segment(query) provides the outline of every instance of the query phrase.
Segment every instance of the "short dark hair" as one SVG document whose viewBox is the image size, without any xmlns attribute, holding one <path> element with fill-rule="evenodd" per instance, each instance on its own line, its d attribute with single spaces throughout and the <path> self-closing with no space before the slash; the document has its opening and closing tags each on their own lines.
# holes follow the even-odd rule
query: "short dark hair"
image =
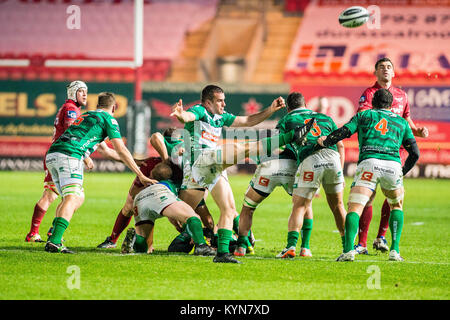
<svg viewBox="0 0 450 320">
<path fill-rule="evenodd" d="M 392 104 L 393 100 L 393 95 L 386 89 L 382 88 L 377 90 L 374 94 L 372 101 L 372 105 L 374 109 L 383 109 L 390 108 Z"/>
<path fill-rule="evenodd" d="M 223 89 L 215 85 L 208 85 L 202 90 L 201 97 L 201 101 L 203 104 L 207 100 L 213 101 L 214 99 L 214 94 L 217 93 L 224 93 Z"/>
<path fill-rule="evenodd" d="M 167 138 L 170 138 L 177 129 L 178 128 L 172 127 L 168 127 L 170 128 L 165 129 L 163 133 L 163 136 Z"/>
<path fill-rule="evenodd" d="M 298 92 L 293 92 L 289 94 L 287 98 L 287 109 L 290 110 L 296 109 L 296 108 L 305 106 L 305 99 L 302 93 Z"/>
<path fill-rule="evenodd" d="M 394 66 L 392 62 L 389 58 L 385 57 L 380 59 L 375 63 L 375 70 L 377 70 L 379 64 L 383 62 L 387 62 L 391 63 L 392 67 L 394 67 Z"/>
<path fill-rule="evenodd" d="M 170 166 L 167 164 L 163 162 L 162 162 L 160 163 L 159 163 L 153 168 L 151 172 L 153 179 L 155 179 L 159 181 L 163 180 L 167 180 L 171 178 L 173 173 L 173 172 Z"/>
<path fill-rule="evenodd" d="M 98 95 L 98 102 L 97 104 L 98 108 L 106 108 L 110 107 L 115 104 L 116 100 L 114 94 L 110 92 L 103 92 Z"/>
</svg>

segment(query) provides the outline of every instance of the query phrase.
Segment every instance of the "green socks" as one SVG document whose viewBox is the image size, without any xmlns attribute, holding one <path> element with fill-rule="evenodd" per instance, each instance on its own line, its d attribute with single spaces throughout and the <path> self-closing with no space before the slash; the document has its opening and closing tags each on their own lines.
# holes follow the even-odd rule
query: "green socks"
<svg viewBox="0 0 450 320">
<path fill-rule="evenodd" d="M 201 220 L 199 218 L 195 217 L 190 217 L 186 222 L 186 232 L 191 236 L 193 240 L 196 245 L 200 244 L 204 244 L 206 243 L 204 238 Z"/>
<path fill-rule="evenodd" d="M 346 253 L 354 249 L 354 243 L 356 236 L 358 232 L 360 216 L 355 212 L 350 212 L 346 215 L 345 228 L 345 234 L 344 253 Z"/>
<path fill-rule="evenodd" d="M 54 244 L 60 244 L 62 239 L 62 237 L 69 224 L 69 221 L 61 217 L 56 217 L 53 221 L 52 226 L 53 224 L 53 231 L 51 236 L 49 239 L 50 242 Z"/>
<path fill-rule="evenodd" d="M 299 232 L 295 231 L 289 231 L 288 234 L 287 240 L 287 244 L 286 248 L 293 247 L 291 246 L 296 247 L 298 240 L 299 236 Z"/>
<path fill-rule="evenodd" d="M 137 234 L 136 233 L 136 237 L 135 242 L 133 246 L 134 251 L 137 253 L 147 253 L 148 249 L 148 245 L 146 239 L 143 237 Z"/>
<path fill-rule="evenodd" d="M 229 244 L 232 237 L 232 230 L 224 229 L 218 229 L 218 245 L 217 252 L 220 253 L 229 253 Z"/>
<path fill-rule="evenodd" d="M 390 249 L 391 250 L 396 250 L 398 254 L 399 252 L 399 247 L 400 239 L 404 221 L 404 216 L 403 211 L 398 209 L 395 209 L 391 211 L 389 221 L 389 227 L 391 232 L 392 238 L 392 243 Z"/>
<path fill-rule="evenodd" d="M 302 242 L 301 247 L 304 248 L 310 249 L 310 245 L 309 243 L 312 231 L 313 225 L 313 219 L 309 219 L 305 218 L 303 222 L 303 225 L 301 231 L 301 236 Z"/>
</svg>

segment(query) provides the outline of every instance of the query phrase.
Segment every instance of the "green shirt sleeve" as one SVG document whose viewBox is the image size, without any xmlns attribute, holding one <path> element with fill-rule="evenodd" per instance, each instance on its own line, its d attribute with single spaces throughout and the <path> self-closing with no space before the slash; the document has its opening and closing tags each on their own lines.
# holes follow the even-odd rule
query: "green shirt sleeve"
<svg viewBox="0 0 450 320">
<path fill-rule="evenodd" d="M 119 125 L 117 121 L 114 117 L 110 117 L 105 119 L 105 128 L 109 139 L 120 138 L 121 138 L 120 130 Z"/>
<path fill-rule="evenodd" d="M 356 131 L 358 127 L 358 125 L 359 115 L 362 113 L 357 113 L 343 126 L 347 127 L 350 130 L 351 134 L 354 134 Z"/>
<path fill-rule="evenodd" d="M 235 115 L 226 112 L 222 115 L 224 122 L 224 126 L 226 126 L 228 127 L 232 125 L 236 117 Z"/>
<path fill-rule="evenodd" d="M 195 120 L 199 120 L 203 117 L 205 113 L 205 109 L 204 107 L 200 105 L 196 105 L 188 109 L 187 112 L 191 112 L 192 113 L 195 115 Z"/>
</svg>

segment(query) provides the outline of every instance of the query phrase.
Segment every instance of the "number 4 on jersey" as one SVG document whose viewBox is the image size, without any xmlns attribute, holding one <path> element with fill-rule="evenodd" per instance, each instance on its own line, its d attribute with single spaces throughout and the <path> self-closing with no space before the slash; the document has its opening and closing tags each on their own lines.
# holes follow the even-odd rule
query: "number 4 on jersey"
<svg viewBox="0 0 450 320">
<path fill-rule="evenodd" d="M 382 118 L 375 126 L 375 130 L 379 131 L 382 135 L 385 135 L 389 130 L 387 124 L 387 120 L 384 118 Z"/>
</svg>

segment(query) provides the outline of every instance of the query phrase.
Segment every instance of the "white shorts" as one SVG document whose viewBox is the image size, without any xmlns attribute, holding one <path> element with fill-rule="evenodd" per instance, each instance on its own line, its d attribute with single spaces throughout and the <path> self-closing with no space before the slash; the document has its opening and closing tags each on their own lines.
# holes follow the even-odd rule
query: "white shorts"
<svg viewBox="0 0 450 320">
<path fill-rule="evenodd" d="M 340 193 L 343 189 L 344 178 L 339 153 L 331 149 L 325 148 L 312 154 L 302 161 L 296 173 L 295 178 L 293 194 L 311 199 L 315 192 L 320 186 L 322 183 L 325 193 Z M 309 190 L 306 197 L 305 190 Z"/>
<path fill-rule="evenodd" d="M 56 187 L 59 194 L 64 196 L 64 192 L 61 191 L 65 186 L 77 184 L 81 186 L 83 185 L 83 171 L 84 167 L 83 160 L 72 157 L 61 153 L 56 152 L 54 153 L 47 154 L 46 159 L 46 165 L 51 175 Z"/>
<path fill-rule="evenodd" d="M 177 201 L 180 201 L 177 196 L 174 195 L 167 186 L 158 183 L 147 187 L 137 194 L 134 201 L 135 219 L 135 223 L 138 223 L 142 221 L 151 221 L 153 224 L 157 218 L 162 218 L 161 212 L 168 206 L 172 204 Z"/>
<path fill-rule="evenodd" d="M 250 186 L 257 191 L 269 195 L 278 186 L 282 186 L 289 195 L 292 195 L 293 187 L 295 178 L 295 174 L 297 170 L 297 161 L 289 159 L 274 159 L 272 160 L 266 161 L 258 165 L 256 169 L 253 177 L 250 182 Z"/>
<path fill-rule="evenodd" d="M 389 190 L 395 190 L 403 187 L 403 176 L 401 164 L 395 161 L 383 160 L 372 158 L 362 161 L 358 164 L 352 186 L 360 186 L 370 188 L 371 190 L 375 190 L 379 182 L 382 189 Z"/>
<path fill-rule="evenodd" d="M 183 167 L 183 180 L 181 189 L 192 189 L 205 188 L 211 191 L 214 187 L 221 176 L 228 180 L 227 174 L 226 170 L 223 170 L 223 166 L 218 157 L 218 152 L 221 152 L 220 149 L 204 149 L 195 161 L 192 166 L 189 161 L 185 160 Z"/>
</svg>

